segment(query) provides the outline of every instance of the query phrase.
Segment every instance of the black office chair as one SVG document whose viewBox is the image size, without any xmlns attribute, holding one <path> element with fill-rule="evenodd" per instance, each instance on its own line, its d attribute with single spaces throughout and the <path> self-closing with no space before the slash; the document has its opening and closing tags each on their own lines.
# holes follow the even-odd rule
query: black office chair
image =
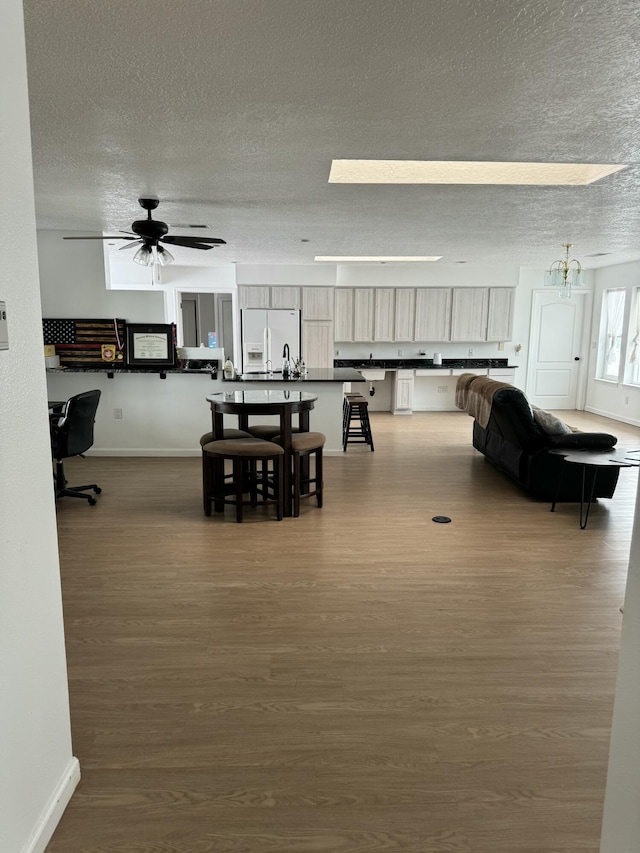
<svg viewBox="0 0 640 853">
<path fill-rule="evenodd" d="M 92 505 L 96 504 L 95 497 L 84 493 L 90 489 L 96 494 L 101 494 L 101 489 L 95 484 L 69 487 L 65 478 L 63 460 L 73 456 L 81 456 L 93 445 L 95 416 L 101 394 L 101 390 L 93 390 L 73 396 L 65 403 L 62 413 L 55 413 L 50 416 L 52 455 L 56 462 L 54 477 L 55 498 L 66 496 L 84 498 Z"/>
</svg>

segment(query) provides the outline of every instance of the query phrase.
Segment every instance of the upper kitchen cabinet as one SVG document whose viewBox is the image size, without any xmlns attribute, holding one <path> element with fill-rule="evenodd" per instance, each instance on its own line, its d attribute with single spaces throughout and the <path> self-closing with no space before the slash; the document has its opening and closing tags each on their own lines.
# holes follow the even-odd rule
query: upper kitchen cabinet
<svg viewBox="0 0 640 853">
<path fill-rule="evenodd" d="M 288 286 L 284 287 L 255 285 L 256 286 L 239 286 L 238 291 L 239 305 L 241 309 L 258 308 L 265 309 L 300 309 L 300 288 Z"/>
<path fill-rule="evenodd" d="M 374 293 L 374 319 L 373 340 L 376 342 L 390 342 L 394 340 L 394 314 L 395 292 L 393 288 L 375 288 Z"/>
<path fill-rule="evenodd" d="M 256 308 L 271 308 L 271 303 L 270 286 L 239 286 L 238 291 L 239 305 L 241 309 Z"/>
<path fill-rule="evenodd" d="M 353 340 L 357 342 L 373 342 L 374 317 L 374 292 L 373 288 L 354 288 L 354 335 Z"/>
<path fill-rule="evenodd" d="M 512 341 L 515 288 L 489 288 L 489 294 L 488 315 L 486 341 Z"/>
<path fill-rule="evenodd" d="M 410 342 L 414 340 L 416 292 L 414 288 L 397 288 L 395 294 L 395 309 L 394 340 L 398 342 Z"/>
<path fill-rule="evenodd" d="M 329 321 L 307 321 L 302 322 L 302 353 L 306 366 L 312 368 L 328 368 L 333 367 L 333 346 L 334 340 L 333 323 Z"/>
<path fill-rule="evenodd" d="M 334 333 L 336 341 L 349 342 L 353 342 L 354 328 L 354 300 L 352 288 L 335 288 L 335 295 Z"/>
<path fill-rule="evenodd" d="M 421 342 L 436 342 L 454 340 L 451 334 L 452 288 L 417 288 L 415 299 L 415 321 L 414 340 Z"/>
<path fill-rule="evenodd" d="M 452 304 L 451 341 L 462 341 L 466 342 L 486 340 L 489 294 L 488 288 L 454 288 Z"/>
<path fill-rule="evenodd" d="M 333 320 L 334 316 L 334 288 L 330 287 L 304 287 L 302 290 L 302 320 Z"/>
<path fill-rule="evenodd" d="M 300 291 L 300 287 L 282 286 L 271 286 L 271 301 L 270 308 L 275 309 L 300 309 L 301 305 Z"/>
</svg>

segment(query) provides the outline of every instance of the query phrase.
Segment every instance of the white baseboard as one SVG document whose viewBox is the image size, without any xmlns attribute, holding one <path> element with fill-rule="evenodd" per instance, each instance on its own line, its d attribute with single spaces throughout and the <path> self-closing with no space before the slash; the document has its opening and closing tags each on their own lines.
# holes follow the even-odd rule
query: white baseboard
<svg viewBox="0 0 640 853">
<path fill-rule="evenodd" d="M 73 756 L 32 832 L 31 836 L 23 848 L 22 853 L 44 853 L 47 846 L 81 778 L 80 766 L 77 758 Z"/>
<path fill-rule="evenodd" d="M 100 448 L 93 447 L 87 456 L 102 457 L 201 457 L 201 450 L 197 449 L 170 448 Z"/>
<path fill-rule="evenodd" d="M 413 414 L 413 410 L 406 410 L 402 409 L 404 410 L 392 410 L 392 413 L 394 416 L 399 415 L 405 415 L 409 416 Z"/>
<path fill-rule="evenodd" d="M 640 427 L 640 420 L 622 416 L 603 410 L 598 409 L 590 406 L 585 406 L 585 411 L 593 413 L 609 419 L 619 421 L 633 426 Z"/>
</svg>

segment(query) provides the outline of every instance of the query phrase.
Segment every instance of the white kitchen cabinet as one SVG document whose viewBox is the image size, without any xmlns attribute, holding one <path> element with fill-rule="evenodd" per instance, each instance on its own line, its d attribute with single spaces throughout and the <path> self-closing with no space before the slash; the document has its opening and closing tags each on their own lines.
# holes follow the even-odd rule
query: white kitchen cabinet
<svg viewBox="0 0 640 853">
<path fill-rule="evenodd" d="M 334 333 L 336 341 L 352 342 L 354 333 L 354 303 L 353 288 L 336 288 L 334 302 L 335 306 L 334 315 Z"/>
<path fill-rule="evenodd" d="M 454 288 L 452 300 L 451 341 L 469 342 L 486 340 L 489 296 L 488 288 Z"/>
<path fill-rule="evenodd" d="M 334 316 L 334 288 L 330 287 L 303 287 L 302 292 L 302 320 L 333 320 Z"/>
<path fill-rule="evenodd" d="M 357 342 L 371 342 L 373 339 L 374 317 L 374 292 L 373 288 L 354 288 L 354 333 L 353 340 Z"/>
<path fill-rule="evenodd" d="M 270 286 L 239 286 L 238 291 L 239 303 L 240 309 L 251 308 L 271 308 Z"/>
<path fill-rule="evenodd" d="M 489 295 L 486 341 L 512 341 L 513 327 L 513 320 L 515 288 L 489 288 Z"/>
<path fill-rule="evenodd" d="M 270 309 L 300 309 L 301 305 L 300 291 L 300 287 L 282 286 L 271 286 Z"/>
<path fill-rule="evenodd" d="M 324 320 L 319 321 L 313 320 L 303 320 L 302 325 L 302 344 L 303 358 L 308 368 L 322 368 L 333 367 L 333 351 L 334 337 L 333 322 Z"/>
<path fill-rule="evenodd" d="M 437 342 L 450 340 L 452 293 L 452 288 L 417 288 L 415 302 L 415 321 L 414 340 L 421 342 Z"/>
<path fill-rule="evenodd" d="M 394 298 L 395 292 L 393 288 L 374 288 L 374 319 L 373 340 L 377 342 L 390 342 L 394 340 Z"/>
<path fill-rule="evenodd" d="M 392 394 L 392 410 L 394 414 L 412 414 L 414 382 L 414 372 L 411 370 L 398 369 L 395 373 Z"/>
<path fill-rule="evenodd" d="M 415 288 L 397 288 L 395 294 L 395 311 L 394 340 L 398 342 L 410 342 L 414 340 L 415 314 L 416 291 Z"/>
</svg>

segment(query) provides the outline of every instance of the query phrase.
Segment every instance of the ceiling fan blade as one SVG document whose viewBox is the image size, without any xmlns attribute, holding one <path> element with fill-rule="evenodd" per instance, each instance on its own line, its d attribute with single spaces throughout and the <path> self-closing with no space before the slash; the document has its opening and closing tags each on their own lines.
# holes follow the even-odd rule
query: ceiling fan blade
<svg viewBox="0 0 640 853">
<path fill-rule="evenodd" d="M 160 239 L 165 243 L 184 246 L 195 246 L 198 244 L 226 245 L 226 241 L 219 238 L 213 238 L 201 236 L 176 236 L 165 235 Z"/>
<path fill-rule="evenodd" d="M 202 243 L 201 241 L 190 238 L 173 237 L 169 239 L 163 238 L 158 242 L 166 243 L 171 245 L 180 246 L 197 249 L 208 250 L 212 249 L 216 246 Z"/>
<path fill-rule="evenodd" d="M 123 251 L 122 250 L 131 248 L 135 246 L 143 243 L 144 241 L 140 239 L 136 239 L 136 240 L 131 241 L 121 247 L 120 247 L 119 251 Z"/>
</svg>

